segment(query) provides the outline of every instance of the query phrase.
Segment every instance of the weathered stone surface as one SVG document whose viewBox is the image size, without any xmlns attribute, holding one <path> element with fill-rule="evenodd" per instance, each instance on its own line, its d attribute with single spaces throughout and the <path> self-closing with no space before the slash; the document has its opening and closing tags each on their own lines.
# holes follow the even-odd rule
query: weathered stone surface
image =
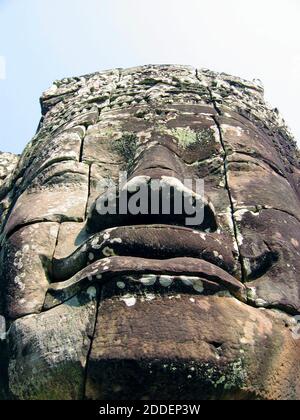
<svg viewBox="0 0 300 420">
<path fill-rule="evenodd" d="M 276 148 L 276 140 L 264 131 L 257 128 L 257 126 L 245 118 L 234 112 L 226 112 L 226 116 L 218 116 L 218 122 L 220 125 L 222 136 L 225 147 L 229 154 L 239 154 L 244 155 L 245 160 L 249 156 L 257 159 L 268 164 L 281 173 L 284 174 L 285 170 L 281 157 Z"/>
<path fill-rule="evenodd" d="M 79 245 L 83 242 L 82 235 L 85 226 L 85 222 L 64 222 L 60 224 L 58 236 L 57 243 L 55 248 L 54 259 L 60 259 L 65 258 L 75 252 Z"/>
<path fill-rule="evenodd" d="M 7 391 L 8 384 L 7 371 L 6 367 L 7 357 L 6 334 L 6 322 L 5 318 L 1 315 L 0 316 L 0 400 L 3 400 L 7 398 L 7 394 L 8 390 Z"/>
<path fill-rule="evenodd" d="M 8 176 L 12 173 L 16 166 L 19 159 L 19 156 L 15 155 L 16 154 L 0 152 L 0 187 L 1 187 L 7 177 Z"/>
<path fill-rule="evenodd" d="M 8 212 L 9 208 L 11 204 L 11 198 L 9 195 L 9 191 L 13 183 L 14 179 L 14 175 L 19 160 L 19 156 L 11 153 L 6 153 L 0 152 L 0 232 L 2 229 L 2 225 Z"/>
<path fill-rule="evenodd" d="M 24 175 L 24 178 L 28 184 L 40 171 L 54 163 L 70 160 L 80 161 L 80 156 L 82 140 L 85 134 L 85 127 L 79 126 L 72 129 L 66 130 L 58 135 L 53 137 L 52 141 L 41 145 L 41 151 L 34 159 L 32 163 Z"/>
<path fill-rule="evenodd" d="M 253 212 L 245 210 L 237 211 L 236 216 L 238 227 L 241 254 L 243 258 L 245 276 L 249 287 L 249 300 L 258 306 L 280 308 L 290 313 L 296 313 L 300 312 L 300 286 L 297 273 L 300 269 L 300 224 L 298 220 L 282 211 L 270 209 L 265 209 L 258 212 Z"/>
<path fill-rule="evenodd" d="M 45 299 L 45 295 L 49 285 L 52 259 L 57 239 L 59 225 L 56 223 L 37 223 L 30 226 L 22 227 L 7 240 L 2 250 L 1 259 L 0 275 L 1 281 L 1 304 L 2 312 L 7 318 L 14 319 L 29 314 L 40 312 Z"/>
<path fill-rule="evenodd" d="M 12 210 L 5 227 L 6 234 L 25 224 L 36 222 L 49 221 L 55 221 L 59 222 L 66 221 L 83 221 L 85 217 L 85 213 L 88 195 L 88 167 L 82 163 L 69 162 L 55 163 L 37 175 L 37 176 L 18 199 Z"/>
<path fill-rule="evenodd" d="M 258 208 L 273 208 L 290 213 L 300 220 L 300 215 L 299 200 L 294 189 L 290 184 L 287 179 L 278 174 L 262 162 L 250 157 L 245 158 L 244 156 L 233 154 L 228 159 L 228 181 L 233 200 L 234 200 L 234 209 L 245 208 L 253 209 Z"/>
<path fill-rule="evenodd" d="M 122 70 L 120 75 L 120 79 L 114 92 L 111 98 L 111 103 L 113 107 L 126 108 L 130 105 L 151 103 L 150 105 L 180 103 L 207 103 L 209 100 L 209 93 L 205 86 L 199 83 L 197 75 L 192 67 L 184 66 L 161 65 L 159 66 L 144 66 Z"/>
<path fill-rule="evenodd" d="M 12 325 L 8 334 L 8 338 L 10 357 L 8 369 L 9 381 L 9 390 L 14 398 L 25 400 L 51 399 L 60 400 L 82 399 L 84 392 L 85 366 L 95 323 L 96 305 L 95 301 L 96 289 L 91 287 L 86 293 L 82 293 L 64 304 L 50 311 L 37 315 L 30 315 L 16 321 Z"/>
<path fill-rule="evenodd" d="M 11 175 L 6 176 L 0 189 L 1 268 L 0 287 L 1 300 L 0 317 L 5 314 L 8 339 L 5 329 L 0 347 L 0 398 L 33 399 L 152 399 L 300 399 L 299 340 L 297 321 L 300 311 L 299 250 L 300 238 L 300 173 L 299 152 L 292 136 L 278 112 L 265 103 L 260 82 L 249 82 L 236 77 L 187 66 L 152 65 L 126 69 L 116 69 L 57 81 L 41 97 L 43 116 L 37 133 L 25 149 Z M 204 221 L 188 226 L 186 209 L 178 215 L 173 206 L 165 215 L 161 206 L 144 214 L 123 213 L 119 208 L 111 214 L 99 214 L 114 183 L 118 183 L 120 171 L 127 171 L 127 183 L 117 188 L 112 195 L 119 204 L 121 192 L 127 191 L 126 203 L 145 186 L 148 193 L 152 192 L 151 181 L 158 181 L 160 195 L 166 186 L 171 188 L 170 197 L 183 190 L 190 202 L 203 204 Z M 204 193 L 200 194 L 195 190 L 199 179 L 204 180 Z M 150 195 L 147 206 L 151 207 L 155 199 Z"/>
<path fill-rule="evenodd" d="M 173 400 L 180 399 L 296 399 L 299 392 L 299 343 L 294 342 L 283 318 L 275 313 L 255 309 L 238 301 L 231 297 L 199 296 L 199 294 L 180 294 L 168 291 L 164 294 L 153 293 L 154 290 L 133 288 L 127 285 L 121 290 L 114 283 L 104 287 L 88 369 L 86 394 L 89 399 L 161 399 Z M 291 359 L 295 363 L 293 372 L 290 371 Z M 284 379 L 289 375 L 289 383 Z"/>
<path fill-rule="evenodd" d="M 87 215 L 90 210 L 98 197 L 105 193 L 110 183 L 117 185 L 119 178 L 120 165 L 118 164 L 97 163 L 93 163 L 90 167 L 90 176 L 89 195 L 87 209 Z"/>
<path fill-rule="evenodd" d="M 84 143 L 83 150 L 83 161 L 85 162 L 92 163 L 96 162 L 110 164 L 114 165 L 121 161 L 120 157 L 113 148 L 112 144 L 115 138 L 116 137 L 120 137 L 120 133 L 116 132 L 112 124 L 107 125 L 107 122 L 101 122 L 96 125 L 90 126 L 87 132 Z"/>
</svg>

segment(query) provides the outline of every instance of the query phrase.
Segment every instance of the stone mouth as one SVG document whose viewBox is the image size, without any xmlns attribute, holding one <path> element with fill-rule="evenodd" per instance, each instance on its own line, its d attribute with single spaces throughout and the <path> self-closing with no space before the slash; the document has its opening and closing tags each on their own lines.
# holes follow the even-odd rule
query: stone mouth
<svg viewBox="0 0 300 420">
<path fill-rule="evenodd" d="M 103 285 L 109 281 L 123 277 L 137 278 L 135 284 L 139 283 L 139 279 L 148 278 L 156 279 L 156 286 L 160 287 L 159 294 L 166 291 L 183 289 L 183 293 L 195 293 L 194 282 L 201 285 L 202 294 L 213 294 L 226 291 L 242 301 L 247 302 L 247 287 L 240 281 L 241 275 L 236 252 L 228 234 L 220 232 L 203 232 L 180 226 L 156 224 L 154 225 L 142 225 L 124 226 L 107 229 L 92 236 L 68 257 L 60 259 L 54 259 L 52 267 L 52 282 L 48 290 L 45 302 L 44 309 L 49 309 L 71 298 L 83 289 L 87 289 L 93 284 Z M 256 258 L 256 265 L 260 267 L 264 259 L 261 255 Z M 171 285 L 164 287 L 161 283 L 167 282 L 168 277 Z M 189 287 L 182 281 L 186 276 Z M 148 287 L 147 285 L 140 281 L 141 286 Z"/>
<path fill-rule="evenodd" d="M 55 282 L 69 279 L 88 266 L 99 260 L 109 257 L 117 256 L 142 258 L 152 260 L 163 260 L 182 257 L 194 258 L 201 259 L 224 270 L 233 276 L 239 278 L 236 252 L 233 248 L 227 235 L 221 233 L 201 232 L 185 227 L 169 225 L 156 224 L 154 225 L 143 225 L 125 226 L 108 229 L 94 235 L 90 238 L 68 257 L 60 259 L 53 259 L 52 278 Z"/>
<path fill-rule="evenodd" d="M 102 285 L 110 282 L 112 278 L 122 278 L 125 276 L 133 278 L 153 280 L 163 288 L 168 288 L 172 285 L 179 285 L 185 289 L 187 293 L 194 293 L 197 288 L 199 293 L 206 292 L 210 294 L 222 291 L 228 291 L 241 300 L 245 300 L 246 290 L 245 286 L 237 279 L 221 268 L 209 262 L 199 258 L 181 257 L 166 259 L 149 259 L 137 257 L 119 256 L 113 256 L 100 259 L 90 264 L 68 280 L 51 284 L 47 292 L 44 309 L 49 309 L 69 299 L 74 296 L 83 289 L 88 289 L 91 285 L 96 284 Z M 147 287 L 142 280 L 137 280 L 145 287 Z"/>
</svg>

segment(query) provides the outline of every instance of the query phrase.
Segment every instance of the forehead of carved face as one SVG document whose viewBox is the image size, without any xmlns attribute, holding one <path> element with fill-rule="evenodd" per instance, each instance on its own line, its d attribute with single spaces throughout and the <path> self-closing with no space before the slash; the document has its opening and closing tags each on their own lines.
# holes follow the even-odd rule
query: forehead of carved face
<svg viewBox="0 0 300 420">
<path fill-rule="evenodd" d="M 177 395 L 173 382 L 180 383 L 185 397 L 264 398 L 292 398 L 300 395 L 298 343 L 293 337 L 294 319 L 300 308 L 300 286 L 298 277 L 300 248 L 299 164 L 295 145 L 279 114 L 264 103 L 262 85 L 225 75 L 178 66 L 147 66 L 126 70 L 117 70 L 56 82 L 42 97 L 43 116 L 37 134 L 24 152 L 13 175 L 2 188 L 2 279 L 1 310 L 8 322 L 11 347 L 8 364 L 10 392 L 18 398 L 41 395 L 41 384 L 37 383 L 27 391 L 23 373 L 17 373 L 18 366 L 30 369 L 34 359 L 45 370 L 45 347 L 33 348 L 37 335 L 49 341 L 61 325 L 59 337 L 49 344 L 50 352 L 59 352 L 58 360 L 51 359 L 51 381 L 45 380 L 45 389 L 59 377 L 57 364 L 68 358 L 65 340 L 71 339 L 74 349 L 73 359 L 77 364 L 78 384 L 62 384 L 64 397 L 81 398 L 83 382 L 87 398 L 121 398 L 127 395 L 137 398 Z M 153 212 L 151 193 L 154 179 L 162 196 L 165 186 L 169 187 L 174 200 L 176 190 L 184 193 L 195 205 L 201 201 L 202 222 L 189 224 L 185 213 L 163 212 L 160 204 Z M 113 191 L 115 202 L 119 204 L 122 190 L 127 191 L 126 204 L 144 187 L 147 194 L 147 211 L 143 213 L 117 210 L 107 215 L 100 210 L 107 199 L 107 182 L 119 183 L 120 171 L 127 171 L 127 181 Z M 278 387 L 272 383 L 272 374 L 257 380 L 259 369 L 267 363 L 278 376 Z M 205 187 L 200 196 L 196 186 L 200 179 Z M 287 371 L 278 369 L 285 362 L 293 369 Z M 286 375 L 294 386 L 284 385 Z M 284 348 L 284 355 L 278 352 L 279 347 Z"/>
</svg>

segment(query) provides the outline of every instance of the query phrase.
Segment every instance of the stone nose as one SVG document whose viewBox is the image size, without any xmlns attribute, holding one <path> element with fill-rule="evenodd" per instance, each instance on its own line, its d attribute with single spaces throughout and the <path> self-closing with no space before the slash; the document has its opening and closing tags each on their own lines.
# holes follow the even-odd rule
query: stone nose
<svg viewBox="0 0 300 420">
<path fill-rule="evenodd" d="M 160 144 L 156 144 L 152 142 L 147 145 L 145 145 L 141 153 L 139 154 L 137 163 L 134 167 L 133 171 L 130 175 L 131 179 L 137 176 L 148 176 L 153 179 L 159 179 L 163 176 L 168 176 L 176 178 L 183 181 L 184 175 L 185 170 L 184 165 L 179 156 L 168 148 Z"/>
<path fill-rule="evenodd" d="M 89 232 L 94 233 L 99 232 L 105 229 L 119 226 L 160 224 L 192 227 L 194 229 L 214 231 L 217 229 L 217 221 L 213 206 L 204 198 L 204 185 L 202 181 L 194 178 L 184 178 L 186 168 L 184 163 L 174 151 L 160 144 L 151 143 L 143 146 L 143 150 L 139 154 L 138 159 L 128 179 L 119 180 L 119 185 L 112 186 L 96 200 L 92 207 L 87 220 L 87 228 Z"/>
<path fill-rule="evenodd" d="M 202 180 L 199 181 L 199 186 L 196 191 L 192 189 L 192 180 L 186 180 L 191 182 L 184 183 L 175 176 L 172 176 L 173 173 L 171 169 L 158 167 L 144 169 L 143 175 L 134 174 L 128 181 L 123 183 L 117 187 L 110 188 L 96 200 L 89 214 L 87 221 L 87 228 L 90 233 L 95 233 L 110 228 L 121 226 L 144 225 L 167 225 L 186 226 L 194 229 L 213 232 L 217 229 L 217 222 L 213 206 L 204 198 Z"/>
</svg>

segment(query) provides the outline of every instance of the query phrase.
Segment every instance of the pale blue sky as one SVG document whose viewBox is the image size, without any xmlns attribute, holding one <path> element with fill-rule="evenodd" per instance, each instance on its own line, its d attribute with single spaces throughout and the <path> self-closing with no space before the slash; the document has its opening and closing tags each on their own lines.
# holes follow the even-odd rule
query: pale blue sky
<svg viewBox="0 0 300 420">
<path fill-rule="evenodd" d="M 0 0 L 0 150 L 20 153 L 33 135 L 40 117 L 39 98 L 41 92 L 51 85 L 53 80 L 116 67 L 128 67 L 141 64 L 158 63 L 188 64 L 226 72 L 250 79 L 259 78 L 264 82 L 267 100 L 280 109 L 299 141 L 300 137 L 299 99 L 300 95 L 300 0 L 213 0 Z"/>
</svg>

